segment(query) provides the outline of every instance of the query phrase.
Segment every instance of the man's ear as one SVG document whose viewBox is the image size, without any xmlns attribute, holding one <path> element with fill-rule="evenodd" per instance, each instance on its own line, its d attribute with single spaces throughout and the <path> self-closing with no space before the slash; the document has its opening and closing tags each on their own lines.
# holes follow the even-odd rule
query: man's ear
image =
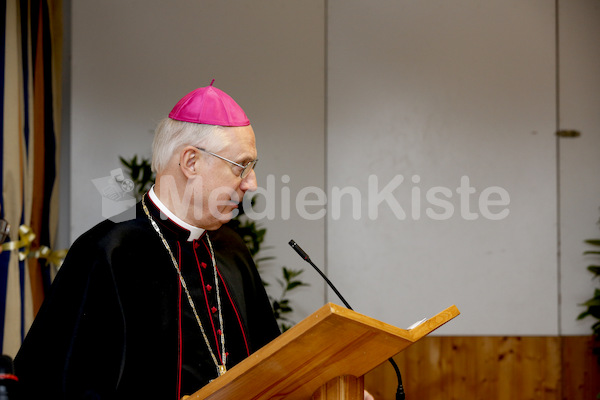
<svg viewBox="0 0 600 400">
<path fill-rule="evenodd" d="M 180 159 L 179 166 L 181 171 L 187 178 L 191 178 L 195 176 L 198 172 L 198 164 L 197 166 L 198 158 L 198 151 L 192 146 L 187 146 L 181 151 L 180 155 Z"/>
</svg>

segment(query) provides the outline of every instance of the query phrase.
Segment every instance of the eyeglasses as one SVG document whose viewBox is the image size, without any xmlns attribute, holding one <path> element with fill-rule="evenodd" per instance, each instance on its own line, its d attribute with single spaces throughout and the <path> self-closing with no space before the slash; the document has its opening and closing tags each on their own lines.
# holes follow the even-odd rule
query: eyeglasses
<svg viewBox="0 0 600 400">
<path fill-rule="evenodd" d="M 253 160 L 248 162 L 246 165 L 242 165 L 212 152 L 206 150 L 202 148 L 196 147 L 199 150 L 228 162 L 242 169 L 240 175 L 239 175 L 241 179 L 243 179 L 250 174 L 251 171 L 255 168 L 256 164 L 258 161 L 258 159 Z"/>
</svg>

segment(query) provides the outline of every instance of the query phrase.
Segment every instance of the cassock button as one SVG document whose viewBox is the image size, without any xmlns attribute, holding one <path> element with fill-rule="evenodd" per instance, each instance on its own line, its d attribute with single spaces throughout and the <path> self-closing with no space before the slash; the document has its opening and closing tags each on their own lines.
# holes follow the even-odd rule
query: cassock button
<svg viewBox="0 0 600 400">
<path fill-rule="evenodd" d="M 194 241 L 194 245 L 193 243 L 194 249 L 197 249 L 198 248 L 200 244 L 196 241 Z"/>
<path fill-rule="evenodd" d="M 217 329 L 217 334 L 220 336 L 222 333 L 221 329 L 219 329 L 218 331 Z"/>
<path fill-rule="evenodd" d="M 207 264 L 205 262 L 201 262 L 201 264 L 200 264 L 202 268 L 206 269 L 207 268 Z"/>
<path fill-rule="evenodd" d="M 212 289 L 212 286 L 209 284 L 206 285 L 206 289 L 209 293 Z"/>
<path fill-rule="evenodd" d="M 211 311 L 213 314 L 217 312 L 217 308 L 213 306 L 211 309 Z"/>
</svg>

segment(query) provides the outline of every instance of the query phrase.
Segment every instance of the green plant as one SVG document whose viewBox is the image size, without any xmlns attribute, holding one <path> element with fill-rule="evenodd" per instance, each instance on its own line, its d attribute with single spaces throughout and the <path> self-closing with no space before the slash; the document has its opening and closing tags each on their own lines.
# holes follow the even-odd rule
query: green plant
<svg viewBox="0 0 600 400">
<path fill-rule="evenodd" d="M 582 319 L 588 316 L 594 317 L 597 321 L 592 325 L 592 329 L 596 344 L 593 349 L 593 353 L 597 356 L 598 363 L 600 364 L 600 294 L 600 288 L 596 287 L 594 291 L 594 295 L 584 303 L 580 305 L 588 308 L 577 317 L 578 320 Z M 600 275 L 600 265 L 594 264 L 587 266 L 587 268 L 593 275 L 592 279 L 598 278 Z M 589 239 L 584 242 L 588 244 L 600 248 L 600 239 Z M 600 249 L 598 250 L 588 250 L 584 252 L 585 255 L 600 256 Z M 600 398 L 600 393 L 597 397 Z"/>
<path fill-rule="evenodd" d="M 282 266 L 281 270 L 282 274 L 282 279 L 276 279 L 281 289 L 280 296 L 276 298 L 269 296 L 274 314 L 282 332 L 290 328 L 295 323 L 287 317 L 293 312 L 288 296 L 289 292 L 301 286 L 308 286 L 308 284 L 298 279 L 303 270 L 292 270 Z M 262 262 L 274 259 L 274 257 L 267 256 L 259 257 L 259 251 L 264 250 L 262 246 L 266 233 L 266 228 L 260 228 L 256 222 L 252 221 L 246 216 L 242 205 L 240 204 L 238 215 L 227 224 L 237 232 L 245 242 L 259 270 Z M 270 286 L 267 282 L 263 281 L 263 285 Z M 254 200 L 250 203 L 254 206 Z"/>
<path fill-rule="evenodd" d="M 303 270 L 294 270 L 288 269 L 284 266 L 282 268 L 283 280 L 277 279 L 278 282 L 282 288 L 281 296 L 277 299 L 271 299 L 274 314 L 278 322 L 282 331 L 285 331 L 290 328 L 295 323 L 286 317 L 294 310 L 290 305 L 290 300 L 286 297 L 289 291 L 301 286 L 308 286 L 308 284 L 297 279 L 303 272 Z"/>
<path fill-rule="evenodd" d="M 281 288 L 281 292 L 280 296 L 276 298 L 270 297 L 274 315 L 282 331 L 289 329 L 294 324 L 288 317 L 293 311 L 288 295 L 290 291 L 302 286 L 309 286 L 297 278 L 304 270 L 291 270 L 283 266 L 282 269 L 282 279 L 276 279 Z M 260 268 L 260 264 L 266 261 L 274 259 L 274 257 L 260 255 L 261 250 L 265 250 L 262 246 L 266 233 L 266 228 L 261 228 L 256 222 L 249 219 L 245 214 L 242 206 L 240 205 L 238 215 L 230 221 L 227 225 L 236 231 L 245 242 L 258 268 Z M 119 158 L 131 180 L 133 181 L 136 198 L 139 200 L 154 183 L 155 177 L 151 170 L 151 164 L 148 159 L 142 158 L 139 161 L 136 154 L 131 159 Z M 263 281 L 263 285 L 268 286 L 268 283 Z"/>
<path fill-rule="evenodd" d="M 255 262 L 258 266 L 260 262 L 272 259 L 274 257 L 258 257 L 258 254 L 261 250 L 262 244 L 265 238 L 266 232 L 266 228 L 260 228 L 257 223 L 246 217 L 243 207 L 243 204 L 240 204 L 238 210 L 238 214 L 230 221 L 226 224 L 231 228 L 237 232 L 246 244 Z M 254 205 L 254 200 L 252 200 L 250 204 Z"/>
<path fill-rule="evenodd" d="M 141 200 L 141 197 L 148 191 L 155 181 L 155 176 L 151 169 L 151 164 L 149 160 L 144 158 L 138 161 L 136 154 L 129 160 L 119 156 L 119 158 L 124 167 L 126 168 L 127 172 L 134 184 L 134 189 L 133 189 L 136 199 Z"/>
</svg>

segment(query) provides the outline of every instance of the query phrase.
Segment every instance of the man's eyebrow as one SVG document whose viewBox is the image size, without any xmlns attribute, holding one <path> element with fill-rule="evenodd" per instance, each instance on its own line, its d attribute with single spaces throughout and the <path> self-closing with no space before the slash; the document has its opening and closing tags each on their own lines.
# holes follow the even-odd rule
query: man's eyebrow
<svg viewBox="0 0 600 400">
<path fill-rule="evenodd" d="M 256 160 L 255 159 L 248 155 L 241 155 L 242 158 L 239 158 L 237 159 L 241 161 L 236 161 L 238 164 L 245 165 L 252 161 Z"/>
<path fill-rule="evenodd" d="M 245 165 L 255 160 L 255 158 L 247 158 L 243 159 L 240 163 L 239 161 L 239 164 L 244 165 Z"/>
</svg>

